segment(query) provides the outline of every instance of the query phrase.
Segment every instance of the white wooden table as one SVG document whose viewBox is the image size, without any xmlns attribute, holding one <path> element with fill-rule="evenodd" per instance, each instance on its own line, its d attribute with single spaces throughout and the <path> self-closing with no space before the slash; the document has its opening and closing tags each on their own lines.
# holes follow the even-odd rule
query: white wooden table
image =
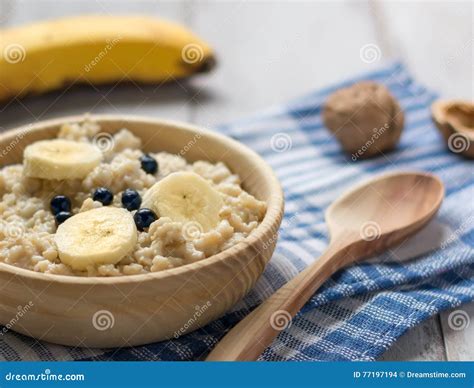
<svg viewBox="0 0 474 388">
<path fill-rule="evenodd" d="M 330 1 L 218 2 L 131 0 L 0 0 L 0 27 L 8 26 L 40 19 L 83 13 L 143 13 L 165 17 L 184 23 L 212 44 L 218 53 L 219 67 L 211 74 L 181 85 L 166 85 L 162 87 L 141 87 L 131 84 L 115 88 L 112 93 L 106 86 L 98 93 L 87 87 L 72 88 L 63 94 L 59 93 L 26 100 L 1 109 L 0 127 L 5 129 L 36 120 L 82 113 L 86 111 L 151 115 L 194 122 L 206 126 L 229 121 L 326 85 L 362 71 L 369 70 L 384 60 L 400 58 L 409 66 L 413 74 L 426 85 L 446 96 L 473 98 L 473 64 L 474 60 L 473 5 L 471 1 L 420 2 Z M 407 333 L 383 356 L 382 360 L 474 360 L 474 304 L 460 307 L 470 315 L 471 325 L 463 331 L 453 331 L 447 324 L 448 312 L 432 318 Z M 367 44 L 376 44 L 380 51 L 380 59 L 375 63 L 364 63 L 360 57 L 360 48 Z"/>
</svg>

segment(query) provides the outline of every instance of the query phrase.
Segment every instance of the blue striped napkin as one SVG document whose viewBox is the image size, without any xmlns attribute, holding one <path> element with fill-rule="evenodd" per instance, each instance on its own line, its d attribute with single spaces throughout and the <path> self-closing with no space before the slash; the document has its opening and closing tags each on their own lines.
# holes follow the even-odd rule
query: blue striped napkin
<svg viewBox="0 0 474 388">
<path fill-rule="evenodd" d="M 223 335 L 252 309 L 319 256 L 327 244 L 328 237 L 323 215 L 326 208 L 335 198 L 353 185 L 376 174 L 392 170 L 411 169 L 434 172 L 444 181 L 447 194 L 438 216 L 419 234 L 402 245 L 378 257 L 338 272 L 313 297 L 261 357 L 262 360 L 374 360 L 411 327 L 437 313 L 474 299 L 474 176 L 471 162 L 448 151 L 431 121 L 429 106 L 436 96 L 413 81 L 403 66 L 397 63 L 365 76 L 356 78 L 312 94 L 286 105 L 271 109 L 257 116 L 218 129 L 248 145 L 264 157 L 276 172 L 283 185 L 286 197 L 286 213 L 276 251 L 263 276 L 247 297 L 225 316 L 203 328 L 179 339 L 140 347 L 111 350 L 68 348 L 44 343 L 10 332 L 4 336 L 0 348 L 0 357 L 11 360 L 189 360 L 202 359 Z M 322 125 L 321 108 L 327 96 L 335 89 L 363 79 L 374 80 L 385 84 L 400 101 L 406 116 L 406 123 L 401 142 L 396 151 L 374 159 L 353 161 L 342 153 L 338 145 Z"/>
</svg>

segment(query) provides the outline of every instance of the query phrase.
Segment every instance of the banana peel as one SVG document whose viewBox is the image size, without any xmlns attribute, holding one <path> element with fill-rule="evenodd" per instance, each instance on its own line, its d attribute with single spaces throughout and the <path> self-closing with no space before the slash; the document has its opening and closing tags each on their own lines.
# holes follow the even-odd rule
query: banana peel
<svg viewBox="0 0 474 388">
<path fill-rule="evenodd" d="M 74 83 L 107 84 L 130 80 L 141 83 L 157 83 L 183 78 L 212 69 L 215 63 L 213 51 L 208 44 L 181 25 L 155 18 L 143 16 L 83 16 L 42 22 L 18 27 L 0 30 L 0 102 L 30 94 L 37 94 L 59 89 Z"/>
</svg>

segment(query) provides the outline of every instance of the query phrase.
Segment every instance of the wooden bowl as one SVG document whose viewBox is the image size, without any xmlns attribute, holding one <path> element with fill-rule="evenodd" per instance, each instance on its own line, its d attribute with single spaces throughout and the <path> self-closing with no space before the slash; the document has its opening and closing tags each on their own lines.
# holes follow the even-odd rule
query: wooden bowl
<svg viewBox="0 0 474 388">
<path fill-rule="evenodd" d="M 106 278 L 100 277 L 78 277 L 39 273 L 0 262 L 0 323 L 20 333 L 42 340 L 64 345 L 88 347 L 119 347 L 140 345 L 180 336 L 201 327 L 221 316 L 248 293 L 262 273 L 274 250 L 283 213 L 284 200 L 280 184 L 269 166 L 255 153 L 243 145 L 225 136 L 186 124 L 155 119 L 123 116 L 99 115 L 90 117 L 101 125 L 103 131 L 112 133 L 122 128 L 127 128 L 142 139 L 146 151 L 164 151 L 178 153 L 187 145 L 196 143 L 197 133 L 201 136 L 195 146 L 188 146 L 185 156 L 189 161 L 201 160 L 223 161 L 242 178 L 244 188 L 259 199 L 267 202 L 267 212 L 261 224 L 242 242 L 216 255 L 198 262 L 156 273 Z M 63 122 L 79 122 L 85 120 L 82 115 L 37 123 L 1 134 L 0 149 L 9 149 L 0 162 L 2 167 L 8 164 L 21 163 L 24 146 L 35 141 L 54 137 Z M 18 318 L 18 311 L 23 307 L 22 317 Z"/>
</svg>

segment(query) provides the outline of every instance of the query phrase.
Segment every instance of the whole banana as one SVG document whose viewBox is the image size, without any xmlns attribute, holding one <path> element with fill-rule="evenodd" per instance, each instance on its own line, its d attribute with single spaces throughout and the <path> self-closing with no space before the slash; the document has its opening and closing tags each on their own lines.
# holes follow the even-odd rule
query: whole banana
<svg viewBox="0 0 474 388">
<path fill-rule="evenodd" d="M 131 80 L 135 82 L 154 83 L 187 77 L 193 74 L 210 70 L 216 61 L 209 45 L 182 26 L 171 22 L 144 16 L 82 16 L 42 22 L 8 29 L 0 30 L 0 102 L 16 97 L 50 91 L 75 83 L 105 84 Z"/>
</svg>

